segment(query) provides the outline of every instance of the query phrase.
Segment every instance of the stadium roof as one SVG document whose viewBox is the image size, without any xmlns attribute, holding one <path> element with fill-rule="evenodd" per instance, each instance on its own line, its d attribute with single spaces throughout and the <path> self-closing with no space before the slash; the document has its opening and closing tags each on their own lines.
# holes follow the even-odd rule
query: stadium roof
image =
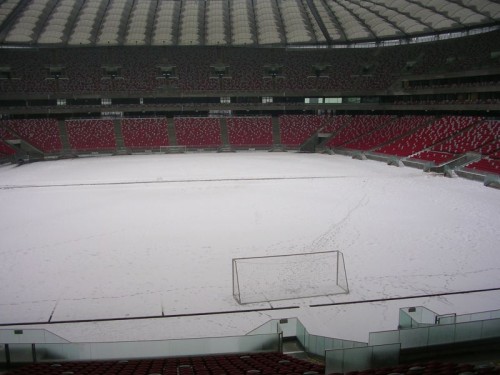
<svg viewBox="0 0 500 375">
<path fill-rule="evenodd" d="M 427 35 L 459 32 L 472 29 L 500 25 L 500 5 L 497 0 L 262 0 L 2 0 L 0 4 L 0 45 L 13 45 L 103 46 L 112 45 L 211 45 L 238 46 L 340 45 L 395 40 L 408 40 Z"/>
</svg>

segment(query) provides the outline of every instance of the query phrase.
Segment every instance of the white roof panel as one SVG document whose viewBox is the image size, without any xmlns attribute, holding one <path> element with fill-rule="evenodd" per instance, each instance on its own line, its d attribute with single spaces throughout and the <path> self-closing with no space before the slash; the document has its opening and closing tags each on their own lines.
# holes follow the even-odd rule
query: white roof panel
<svg viewBox="0 0 500 375">
<path fill-rule="evenodd" d="M 400 36 L 412 37 L 441 32 L 459 32 L 471 28 L 498 25 L 500 20 L 500 2 L 495 0 L 335 0 L 85 0 L 0 0 L 0 28 L 3 32 L 5 43 L 34 44 L 38 43 L 101 44 L 112 43 L 166 45 L 181 44 L 208 45 L 283 44 L 362 42 L 396 38 Z"/>
</svg>

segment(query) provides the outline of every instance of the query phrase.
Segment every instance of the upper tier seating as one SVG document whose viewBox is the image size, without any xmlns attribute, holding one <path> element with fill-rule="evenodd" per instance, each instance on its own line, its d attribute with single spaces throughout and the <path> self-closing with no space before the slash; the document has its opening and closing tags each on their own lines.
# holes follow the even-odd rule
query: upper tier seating
<svg viewBox="0 0 500 375">
<path fill-rule="evenodd" d="M 390 122 L 386 125 L 360 137 L 356 140 L 343 146 L 347 148 L 366 151 L 381 146 L 386 143 L 407 133 L 408 133 L 430 121 L 432 117 L 428 116 L 403 116 L 405 117 L 398 118 Z"/>
<path fill-rule="evenodd" d="M 16 139 L 20 138 L 29 143 L 40 150 L 45 153 L 59 152 L 62 148 L 62 146 L 58 124 L 56 119 L 25 119 L 23 120 L 12 120 L 2 121 L 0 124 L 7 127 L 11 130 L 9 139 Z"/>
<path fill-rule="evenodd" d="M 390 120 L 390 115 L 359 115 L 352 118 L 352 121 L 346 126 L 341 129 L 328 141 L 327 146 L 332 147 L 338 147 L 352 141 L 361 136 L 371 132 L 375 129 L 380 127 Z"/>
<path fill-rule="evenodd" d="M 409 61 L 416 62 L 410 73 L 415 74 L 424 74 L 443 71 L 450 72 L 498 66 L 498 62 L 491 58 L 491 53 L 498 50 L 499 31 L 433 43 L 417 44 L 378 48 L 313 49 L 253 48 L 190 47 L 120 47 L 112 48 L 6 49 L 2 54 L 2 65 L 10 67 L 13 79 L 0 79 L 0 93 L 9 94 L 13 93 L 22 94 L 32 93 L 58 95 L 121 92 L 151 93 L 164 89 L 172 89 L 184 92 L 214 91 L 220 89 L 229 91 L 256 90 L 275 90 L 291 92 L 307 90 L 354 91 L 370 92 L 388 89 L 401 75 Z M 220 78 L 212 72 L 210 66 L 217 63 L 229 66 L 227 74 Z M 62 66 L 61 77 L 50 77 L 48 66 Z M 162 77 L 161 66 L 175 66 L 173 77 Z M 105 66 L 119 67 L 115 75 L 107 75 L 104 70 Z M 313 66 L 320 63 L 327 67 L 321 72 L 314 71 Z M 274 75 L 266 70 L 265 66 L 278 67 Z"/>
<path fill-rule="evenodd" d="M 423 127 L 412 133 L 404 137 L 394 141 L 376 150 L 376 152 L 404 157 L 408 157 L 452 136 L 462 130 L 470 126 L 481 119 L 476 117 L 454 116 L 445 116 L 427 126 Z"/>
<path fill-rule="evenodd" d="M 220 118 L 186 118 L 180 117 L 174 119 L 174 123 L 176 135 L 177 143 L 179 145 L 190 147 L 207 148 L 215 148 L 221 146 L 221 135 Z"/>
<path fill-rule="evenodd" d="M 93 119 L 89 120 L 69 120 L 65 122 L 66 127 L 70 144 L 73 150 L 84 150 L 89 151 L 93 150 L 97 151 L 102 150 L 114 150 L 116 147 L 114 125 L 112 120 L 102 120 Z"/>
<path fill-rule="evenodd" d="M 235 117 L 233 118 L 227 118 L 227 127 L 230 144 L 237 147 L 270 147 L 273 143 L 272 117 Z"/>
<path fill-rule="evenodd" d="M 146 119 L 124 119 L 121 121 L 122 133 L 125 147 L 133 149 L 138 149 L 158 148 L 161 146 L 169 146 L 167 123 L 166 118 L 148 118 Z"/>
<path fill-rule="evenodd" d="M 106 374 L 139 375 L 150 375 L 154 374 L 173 375 L 193 374 L 198 375 L 221 374 L 241 375 L 252 374 L 280 374 L 301 375 L 306 373 L 315 374 L 324 374 L 324 366 L 316 364 L 278 353 L 253 353 L 249 354 L 240 354 L 205 356 L 194 356 L 174 358 L 129 360 L 73 362 L 49 363 L 36 363 L 9 372 L 5 375 L 59 375 L 63 374 L 88 375 Z"/>
</svg>

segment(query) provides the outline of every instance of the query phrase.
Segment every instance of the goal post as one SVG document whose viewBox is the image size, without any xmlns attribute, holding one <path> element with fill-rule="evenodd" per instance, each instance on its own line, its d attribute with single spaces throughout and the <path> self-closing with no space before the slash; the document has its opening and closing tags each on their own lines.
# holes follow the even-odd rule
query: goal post
<svg viewBox="0 0 500 375">
<path fill-rule="evenodd" d="M 339 251 L 320 252 L 297 254 L 291 254 L 256 257 L 236 258 L 232 259 L 232 272 L 233 294 L 236 301 L 240 304 L 275 301 L 290 299 L 349 293 L 348 285 L 343 253 Z"/>
</svg>

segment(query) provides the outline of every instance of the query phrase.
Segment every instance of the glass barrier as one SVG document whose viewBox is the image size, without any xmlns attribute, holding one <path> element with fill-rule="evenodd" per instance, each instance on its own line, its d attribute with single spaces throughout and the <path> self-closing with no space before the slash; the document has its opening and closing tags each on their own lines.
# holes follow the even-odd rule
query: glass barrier
<svg viewBox="0 0 500 375">
<path fill-rule="evenodd" d="M 467 322 L 443 325 L 437 325 L 425 327 L 396 330 L 391 331 L 373 332 L 369 334 L 369 345 L 380 345 L 400 343 L 402 349 L 420 347 L 424 347 L 433 345 L 450 344 L 459 342 L 479 340 L 482 339 L 500 337 L 500 319 L 491 319 L 487 320 Z"/>
<path fill-rule="evenodd" d="M 395 357 L 395 349 L 422 347 L 500 337 L 500 310 L 455 316 L 452 314 L 439 316 L 425 308 L 400 309 L 400 329 L 370 333 L 368 343 L 332 338 L 310 334 L 301 322 L 296 318 L 270 320 L 245 336 L 133 342 L 79 343 L 70 343 L 56 335 L 44 330 L 0 330 L 0 363 L 13 362 L 24 362 L 56 360 L 91 360 L 129 358 L 168 357 L 192 355 L 204 355 L 245 352 L 282 351 L 282 337 L 296 337 L 306 352 L 323 357 L 330 363 L 331 368 L 360 369 L 378 366 L 385 361 L 392 361 Z M 442 324 L 446 320 L 451 321 L 456 319 L 465 321 L 452 324 Z M 433 318 L 440 324 L 428 325 Z M 336 369 L 328 372 L 344 372 Z"/>
<path fill-rule="evenodd" d="M 309 334 L 303 324 L 296 318 L 287 318 L 289 319 L 273 320 L 269 321 L 248 334 L 263 333 L 273 333 L 283 331 L 283 337 L 296 337 L 304 349 L 309 353 L 324 357 L 326 349 L 341 349 L 359 347 L 366 347 L 367 343 L 360 342 L 349 340 L 345 340 Z"/>
<path fill-rule="evenodd" d="M 366 369 L 389 366 L 395 365 L 399 363 L 400 344 L 390 344 L 386 345 L 362 347 L 357 347 L 345 349 L 341 349 L 327 350 L 325 353 L 325 373 L 344 373 Z"/>
<path fill-rule="evenodd" d="M 36 343 L 67 343 L 70 342 L 57 335 L 51 332 L 44 329 L 0 329 L 0 343 L 16 343 L 20 344 L 25 343 L 29 344 Z"/>
<path fill-rule="evenodd" d="M 457 323 L 473 321 L 481 320 L 494 319 L 500 318 L 500 310 L 493 310 L 491 311 L 481 312 L 469 314 L 457 315 L 456 318 Z"/>
<path fill-rule="evenodd" d="M 496 318 L 498 319 L 494 319 L 483 321 L 482 330 L 482 338 L 485 339 L 490 338 L 494 338 L 500 336 L 500 318 Z"/>
<path fill-rule="evenodd" d="M 449 324 L 447 325 L 437 326 L 430 330 L 429 331 L 428 341 L 428 345 L 440 345 L 452 342 L 454 342 L 455 330 L 455 324 Z"/>
<path fill-rule="evenodd" d="M 456 314 L 447 314 L 443 315 L 440 315 L 436 317 L 436 324 L 443 325 L 450 324 L 454 324 L 457 322 L 456 318 Z"/>
<path fill-rule="evenodd" d="M 296 331 L 296 336 L 298 340 L 302 345 L 307 352 L 313 354 L 324 357 L 325 353 L 325 350 L 338 349 L 361 347 L 366 347 L 368 343 L 358 342 L 356 341 L 339 339 L 309 334 L 306 329 L 298 319 L 296 319 L 297 326 Z"/>
<path fill-rule="evenodd" d="M 102 360 L 107 359 L 169 357 L 192 355 L 204 355 L 245 352 L 279 352 L 281 348 L 281 334 L 267 334 L 244 336 L 190 339 L 151 341 L 90 343 L 65 343 L 59 344 L 55 343 L 41 344 L 9 344 L 10 362 L 15 363 L 33 362 L 35 357 L 37 361 L 72 360 Z M 4 364 L 7 358 L 3 358 Z"/>
<path fill-rule="evenodd" d="M 10 358 L 10 362 L 16 363 L 20 363 L 33 362 L 33 349 L 32 344 L 8 344 L 9 354 Z"/>
<path fill-rule="evenodd" d="M 246 334 L 248 335 L 265 334 L 269 334 L 278 332 L 278 328 L 279 320 L 270 320 L 253 330 Z"/>
<path fill-rule="evenodd" d="M 453 314 L 447 314 L 439 315 L 424 307 L 420 306 L 418 307 L 413 307 L 401 308 L 399 312 L 399 328 L 401 329 L 425 327 L 438 324 L 442 325 L 477 321 L 481 321 L 500 318 L 500 310 L 494 310 L 490 311 L 459 315 Z"/>
<path fill-rule="evenodd" d="M 399 327 L 404 329 L 409 328 L 416 328 L 436 324 L 436 319 L 438 315 L 432 311 L 422 306 L 414 307 L 401 308 L 399 314 Z"/>
<path fill-rule="evenodd" d="M 400 341 L 400 331 L 398 330 L 393 330 L 395 331 L 390 331 L 370 332 L 369 335 L 369 339 L 368 346 L 379 345 L 392 344 L 401 342 Z"/>
<path fill-rule="evenodd" d="M 296 337 L 297 335 L 297 328 L 299 325 L 303 326 L 301 325 L 297 318 L 289 318 L 285 319 L 281 319 L 277 322 L 280 329 L 282 330 L 284 338 L 289 337 Z"/>
</svg>

